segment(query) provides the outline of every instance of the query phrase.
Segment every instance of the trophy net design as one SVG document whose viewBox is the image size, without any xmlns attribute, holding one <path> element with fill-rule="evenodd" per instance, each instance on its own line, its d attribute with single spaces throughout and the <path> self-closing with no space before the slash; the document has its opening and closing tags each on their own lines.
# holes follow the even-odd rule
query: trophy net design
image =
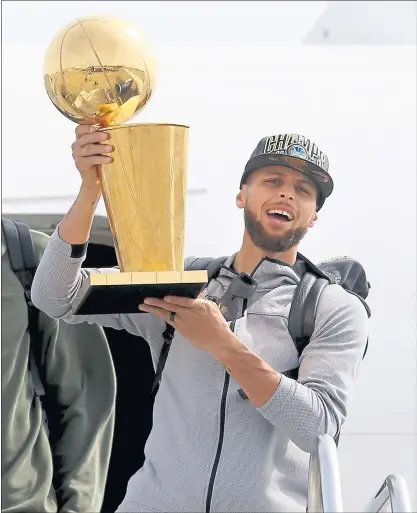
<svg viewBox="0 0 417 513">
<path fill-rule="evenodd" d="M 44 67 L 45 88 L 51 101 L 60 112 L 73 122 L 96 125 L 110 134 L 110 144 L 114 145 L 113 162 L 102 166 L 100 179 L 103 197 L 114 242 L 120 273 L 93 273 L 85 282 L 73 304 L 74 314 L 117 313 L 139 313 L 138 305 L 146 297 L 162 297 L 169 295 L 196 297 L 207 282 L 207 271 L 184 271 L 184 247 L 188 150 L 188 127 L 180 124 L 151 123 L 141 124 L 123 124 L 142 110 L 152 95 L 155 79 L 155 63 L 149 45 L 142 34 L 126 21 L 107 17 L 92 17 L 74 21 L 59 32 L 49 46 L 45 56 Z"/>
</svg>

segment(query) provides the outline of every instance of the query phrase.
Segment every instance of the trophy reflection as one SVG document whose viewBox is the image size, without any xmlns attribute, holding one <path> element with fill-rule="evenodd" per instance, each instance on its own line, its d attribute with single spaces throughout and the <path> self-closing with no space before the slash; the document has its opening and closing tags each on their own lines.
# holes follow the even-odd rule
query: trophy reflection
<svg viewBox="0 0 417 513">
<path fill-rule="evenodd" d="M 58 110 L 70 120 L 79 124 L 94 124 L 110 134 L 110 144 L 114 145 L 113 162 L 102 166 L 101 177 L 102 193 L 114 242 L 120 273 L 93 273 L 84 283 L 73 303 L 74 314 L 139 313 L 138 306 L 146 297 L 162 297 L 169 295 L 196 298 L 207 282 L 207 271 L 184 271 L 184 245 L 188 152 L 188 127 L 183 125 L 158 123 L 136 124 L 123 124 L 142 110 L 152 95 L 155 78 L 154 58 L 147 42 L 137 29 L 124 21 L 107 17 L 91 17 L 74 21 L 60 31 L 51 43 L 45 55 L 44 68 L 45 87 L 49 97 Z"/>
</svg>

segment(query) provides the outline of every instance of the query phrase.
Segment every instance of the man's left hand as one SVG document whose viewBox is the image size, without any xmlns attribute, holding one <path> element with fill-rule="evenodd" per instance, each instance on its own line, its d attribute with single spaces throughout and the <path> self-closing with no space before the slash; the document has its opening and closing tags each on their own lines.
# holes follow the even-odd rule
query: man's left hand
<svg viewBox="0 0 417 513">
<path fill-rule="evenodd" d="M 193 299 L 170 296 L 163 299 L 149 298 L 145 299 L 144 303 L 138 306 L 141 311 L 154 314 L 173 326 L 177 330 L 195 346 L 200 349 L 213 353 L 218 346 L 228 341 L 233 336 L 228 324 L 218 307 L 214 302 L 201 298 Z"/>
</svg>

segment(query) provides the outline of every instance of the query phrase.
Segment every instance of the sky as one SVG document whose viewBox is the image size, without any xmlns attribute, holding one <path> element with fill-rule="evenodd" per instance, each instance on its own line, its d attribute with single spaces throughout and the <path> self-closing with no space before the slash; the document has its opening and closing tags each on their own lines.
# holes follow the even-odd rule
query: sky
<svg viewBox="0 0 417 513">
<path fill-rule="evenodd" d="M 94 14 L 112 14 L 129 19 L 144 29 L 155 45 L 174 44 L 231 44 L 300 43 L 306 35 L 316 19 L 324 10 L 328 2 L 318 1 L 293 2 L 289 1 L 275 2 L 271 1 L 245 2 L 240 1 L 198 2 L 187 1 L 179 2 L 162 1 L 154 2 L 113 2 L 70 1 L 66 2 L 6 1 L 2 6 L 4 19 L 8 21 L 3 24 L 3 43 L 14 43 L 47 44 L 56 30 L 74 18 Z"/>
<path fill-rule="evenodd" d="M 42 63 L 44 52 L 55 32 L 75 17 L 102 11 L 130 19 L 146 32 L 157 53 L 158 81 L 154 96 L 135 121 L 166 121 L 190 124 L 189 188 L 207 192 L 188 196 L 186 240 L 187 255 L 216 256 L 236 251 L 241 240 L 242 218 L 234 203 L 242 170 L 260 138 L 276 133 L 295 132 L 311 137 L 328 155 L 336 189 L 320 213 L 318 224 L 302 243 L 302 252 L 313 260 L 348 254 L 362 262 L 372 283 L 370 302 L 373 312 L 370 345 L 344 432 L 348 434 L 343 455 L 372 451 L 376 464 L 364 463 L 353 482 L 361 489 L 352 500 L 365 497 L 364 483 L 378 488 L 380 484 L 364 478 L 384 471 L 405 473 L 411 482 L 417 482 L 417 469 L 412 455 L 417 447 L 416 423 L 416 340 L 415 336 L 416 260 L 416 47 L 309 47 L 301 43 L 328 2 L 135 2 L 103 2 L 3 2 L 3 156 L 2 181 L 4 199 L 19 196 L 28 198 L 34 195 L 75 195 L 80 181 L 70 154 L 76 126 L 61 116 L 50 103 L 42 86 Z M 401 435 L 400 446 L 392 441 Z M 412 458 L 403 461 L 405 452 Z"/>
</svg>

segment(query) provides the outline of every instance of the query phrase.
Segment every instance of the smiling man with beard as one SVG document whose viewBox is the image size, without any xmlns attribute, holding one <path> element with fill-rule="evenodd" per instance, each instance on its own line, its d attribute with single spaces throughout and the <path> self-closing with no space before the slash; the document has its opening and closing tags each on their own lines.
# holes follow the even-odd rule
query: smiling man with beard
<svg viewBox="0 0 417 513">
<path fill-rule="evenodd" d="M 287 167 L 274 165 L 258 169 L 250 175 L 245 183 L 244 191 L 238 198 L 238 206 L 244 210 L 244 218 L 246 233 L 250 240 L 249 245 L 253 245 L 273 258 L 277 255 L 288 252 L 292 248 L 297 248 L 299 244 L 307 232 L 309 227 L 313 227 L 316 216 L 310 217 L 311 206 L 298 216 L 293 195 L 282 193 L 278 199 L 274 190 L 280 187 L 298 189 L 305 200 L 311 204 L 314 200 L 313 209 L 314 215 L 316 210 L 315 206 L 316 188 L 313 182 L 300 173 Z"/>
<path fill-rule="evenodd" d="M 100 194 L 99 166 L 111 158 L 112 146 L 101 144 L 108 136 L 90 127 L 77 127 L 73 153 L 82 181 L 79 196 L 53 235 L 36 274 L 32 295 L 33 302 L 50 316 L 60 318 L 70 323 L 87 322 L 127 330 L 148 340 L 156 366 L 164 343 L 163 336 L 167 323 L 176 329 L 154 406 L 153 427 L 145 449 L 146 460 L 143 467 L 130 481 L 125 499 L 118 509 L 122 512 L 300 512 L 306 509 L 309 453 L 315 449 L 317 437 L 322 434 L 338 435 L 347 415 L 347 405 L 364 351 L 368 333 L 368 316 L 359 298 L 333 283 L 323 290 L 317 309 L 314 332 L 300 359 L 288 329 L 289 310 L 300 278 L 297 258 L 298 244 L 317 219 L 317 215 L 333 188 L 326 156 L 307 138 L 293 134 L 267 137 L 259 143 L 245 167 L 237 197 L 237 206 L 244 211 L 245 227 L 241 249 L 226 259 L 220 271 L 208 284 L 201 297 L 195 300 L 173 297 L 161 299 L 150 298 L 138 306 L 142 313 L 121 315 L 73 316 L 70 305 L 91 270 L 81 269 L 96 204 Z M 249 273 L 257 285 L 252 295 L 237 302 L 237 314 L 232 317 L 209 298 L 223 298 L 238 273 Z M 297 380 L 287 373 L 298 367 Z M 186 269 L 196 259 L 188 258 L 185 264 Z"/>
<path fill-rule="evenodd" d="M 298 245 L 317 219 L 317 213 L 333 190 L 333 182 L 328 172 L 328 158 L 314 143 L 302 136 L 294 134 L 285 134 L 262 139 L 254 151 L 245 168 L 240 185 L 241 190 L 237 198 L 237 205 L 244 210 L 245 231 L 241 251 L 247 251 L 261 257 L 266 256 L 293 264 L 296 260 Z"/>
</svg>

